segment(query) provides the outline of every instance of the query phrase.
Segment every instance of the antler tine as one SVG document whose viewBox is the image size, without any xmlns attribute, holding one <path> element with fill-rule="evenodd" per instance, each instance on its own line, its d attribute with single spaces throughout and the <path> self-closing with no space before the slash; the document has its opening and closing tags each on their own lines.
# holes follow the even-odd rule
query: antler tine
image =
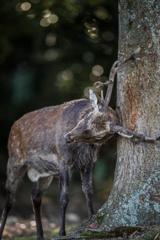
<svg viewBox="0 0 160 240">
<path fill-rule="evenodd" d="M 118 62 L 116 61 L 113 65 L 111 69 L 109 78 L 109 82 L 106 95 L 105 99 L 106 105 L 108 105 L 110 101 L 113 88 L 114 80 L 116 74 L 118 70 L 122 69 L 127 63 L 128 65 L 128 62 L 136 59 L 135 56 L 137 54 L 140 52 L 141 48 L 137 48 L 131 55 L 131 56 L 119 64 L 120 65 L 116 67 L 116 65 Z"/>
<path fill-rule="evenodd" d="M 93 84 L 98 86 L 95 87 L 95 90 L 101 86 L 106 85 L 110 84 L 109 83 L 109 81 L 107 81 L 104 83 L 100 81 L 98 81 Z"/>
<path fill-rule="evenodd" d="M 109 76 L 109 82 L 106 95 L 105 98 L 106 105 L 108 106 L 108 105 L 110 101 L 113 88 L 114 80 L 116 74 L 119 69 L 118 65 L 116 68 L 116 66 L 119 62 L 120 61 L 115 61 L 112 66 Z"/>
<path fill-rule="evenodd" d="M 114 62 L 111 69 L 109 77 L 109 81 L 104 82 L 104 83 L 100 81 L 95 82 L 94 85 L 97 85 L 95 89 L 95 90 L 101 86 L 106 85 L 108 85 L 112 82 L 109 82 L 113 80 L 111 80 L 111 76 L 110 76 L 112 71 L 114 71 L 112 70 L 116 68 L 115 67 L 118 63 L 119 61 L 118 60 Z"/>
<path fill-rule="evenodd" d="M 132 53 L 130 57 L 123 61 L 117 66 L 117 64 L 121 61 L 118 61 L 118 60 L 113 63 L 109 76 L 109 81 L 104 82 L 104 83 L 100 81 L 95 82 L 94 85 L 97 85 L 95 89 L 95 90 L 101 86 L 106 85 L 108 85 L 107 92 L 105 98 L 105 102 L 107 106 L 108 106 L 108 105 L 110 101 L 113 88 L 114 80 L 115 76 L 118 71 L 119 70 L 123 68 L 127 63 L 128 65 L 128 62 L 137 59 L 135 60 L 140 60 L 139 58 L 135 58 L 135 54 L 136 55 L 140 52 L 141 48 L 140 47 L 138 48 Z"/>
<path fill-rule="evenodd" d="M 116 74 L 118 70 L 123 68 L 129 61 L 137 59 L 135 57 L 136 53 L 137 55 L 140 51 L 141 49 L 140 47 L 138 48 L 133 52 L 131 56 L 119 64 L 120 65 L 116 67 L 116 65 L 117 65 L 119 61 L 114 62 L 114 64 L 112 66 L 109 77 L 109 82 L 106 95 L 105 100 L 107 107 L 110 101 L 113 88 L 114 80 Z M 139 60 L 138 57 L 137 60 Z"/>
<path fill-rule="evenodd" d="M 101 99 L 104 100 L 103 90 L 101 90 Z"/>
</svg>

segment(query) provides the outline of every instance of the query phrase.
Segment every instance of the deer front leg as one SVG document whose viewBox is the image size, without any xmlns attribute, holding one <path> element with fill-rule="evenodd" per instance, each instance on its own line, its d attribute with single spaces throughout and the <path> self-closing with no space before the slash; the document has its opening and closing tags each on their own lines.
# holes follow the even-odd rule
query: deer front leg
<svg viewBox="0 0 160 240">
<path fill-rule="evenodd" d="M 112 124 L 110 124 L 110 130 L 117 133 L 118 134 L 122 136 L 127 138 L 131 138 L 134 137 L 139 139 L 139 141 L 150 142 L 155 142 L 160 140 L 160 136 L 156 138 L 147 137 L 142 134 L 139 134 L 135 132 L 130 130 L 123 127 Z"/>
<path fill-rule="evenodd" d="M 60 195 L 61 211 L 61 227 L 59 233 L 60 236 L 64 236 L 66 235 L 65 226 L 65 215 L 67 206 L 69 202 L 69 175 L 67 170 L 62 170 L 62 172 L 61 172 L 59 180 L 60 180 Z"/>
<path fill-rule="evenodd" d="M 93 192 L 92 181 L 92 177 L 95 165 L 94 161 L 93 163 L 92 161 L 88 167 L 83 169 L 84 170 L 81 170 L 82 187 L 82 188 L 85 195 L 88 209 L 88 213 L 89 219 L 91 219 L 94 213 L 93 209 L 92 198 Z"/>
</svg>

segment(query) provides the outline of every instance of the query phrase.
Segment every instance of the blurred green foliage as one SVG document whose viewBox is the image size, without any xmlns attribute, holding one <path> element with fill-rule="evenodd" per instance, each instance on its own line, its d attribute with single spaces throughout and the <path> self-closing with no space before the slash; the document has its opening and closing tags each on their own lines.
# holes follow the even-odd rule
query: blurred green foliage
<svg viewBox="0 0 160 240">
<path fill-rule="evenodd" d="M 7 154 L 7 141 L 10 128 L 14 121 L 27 112 L 50 105 L 60 104 L 67 101 L 83 97 L 87 97 L 89 87 L 94 87 L 94 81 L 106 81 L 112 64 L 117 58 L 117 51 L 118 13 L 116 0 L 50 0 L 32 0 L 24 2 L 17 0 L 1 0 L 0 7 L 0 110 L 0 159 L 1 163 L 0 174 L 1 181 L 4 189 L 4 183 L 6 170 Z M 101 161 L 98 163 L 95 177 L 96 181 L 102 180 L 113 171 L 115 162 L 115 139 L 111 140 L 101 151 Z M 115 90 L 111 102 L 111 106 L 115 108 Z M 108 164 L 105 160 L 108 159 Z"/>
</svg>

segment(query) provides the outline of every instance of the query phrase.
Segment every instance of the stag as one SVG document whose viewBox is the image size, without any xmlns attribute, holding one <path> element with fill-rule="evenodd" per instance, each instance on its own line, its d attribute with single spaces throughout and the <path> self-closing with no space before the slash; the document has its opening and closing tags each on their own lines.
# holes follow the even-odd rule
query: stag
<svg viewBox="0 0 160 240">
<path fill-rule="evenodd" d="M 107 93 L 105 99 L 98 97 L 91 88 L 89 92 L 89 101 L 85 99 L 76 100 L 57 106 L 48 107 L 28 113 L 15 122 L 12 127 L 9 136 L 8 144 L 9 158 L 7 168 L 7 177 L 6 186 L 7 196 L 3 211 L 0 233 L 0 240 L 2 236 L 8 214 L 13 204 L 16 192 L 20 182 L 25 173 L 28 172 L 28 176 L 35 184 L 32 190 L 31 195 L 36 222 L 37 234 L 37 240 L 44 240 L 40 211 L 42 199 L 44 193 L 52 182 L 53 177 L 58 177 L 60 184 L 61 221 L 59 235 L 65 235 L 65 216 L 66 210 L 69 200 L 69 194 L 68 192 L 70 179 L 73 171 L 80 170 L 82 181 L 82 188 L 85 195 L 88 208 L 88 216 L 90 220 L 94 214 L 92 200 L 93 189 L 92 186 L 92 177 L 99 150 L 102 144 L 106 142 L 109 138 L 113 136 L 115 132 L 126 137 L 135 137 L 145 141 L 155 141 L 158 139 L 151 139 L 121 127 L 118 115 L 115 111 L 108 106 L 111 96 L 115 73 L 130 61 L 135 59 L 136 51 L 125 61 L 118 65 L 118 61 L 114 63 L 110 74 Z"/>
</svg>

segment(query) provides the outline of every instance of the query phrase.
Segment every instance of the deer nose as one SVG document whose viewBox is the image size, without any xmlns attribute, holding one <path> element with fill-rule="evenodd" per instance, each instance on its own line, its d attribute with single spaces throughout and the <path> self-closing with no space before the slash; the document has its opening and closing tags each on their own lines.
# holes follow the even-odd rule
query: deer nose
<svg viewBox="0 0 160 240">
<path fill-rule="evenodd" d="M 66 136 L 65 134 L 65 139 L 67 143 L 70 143 L 74 141 L 75 140 L 73 140 L 70 138 L 71 134 L 67 134 Z"/>
</svg>

